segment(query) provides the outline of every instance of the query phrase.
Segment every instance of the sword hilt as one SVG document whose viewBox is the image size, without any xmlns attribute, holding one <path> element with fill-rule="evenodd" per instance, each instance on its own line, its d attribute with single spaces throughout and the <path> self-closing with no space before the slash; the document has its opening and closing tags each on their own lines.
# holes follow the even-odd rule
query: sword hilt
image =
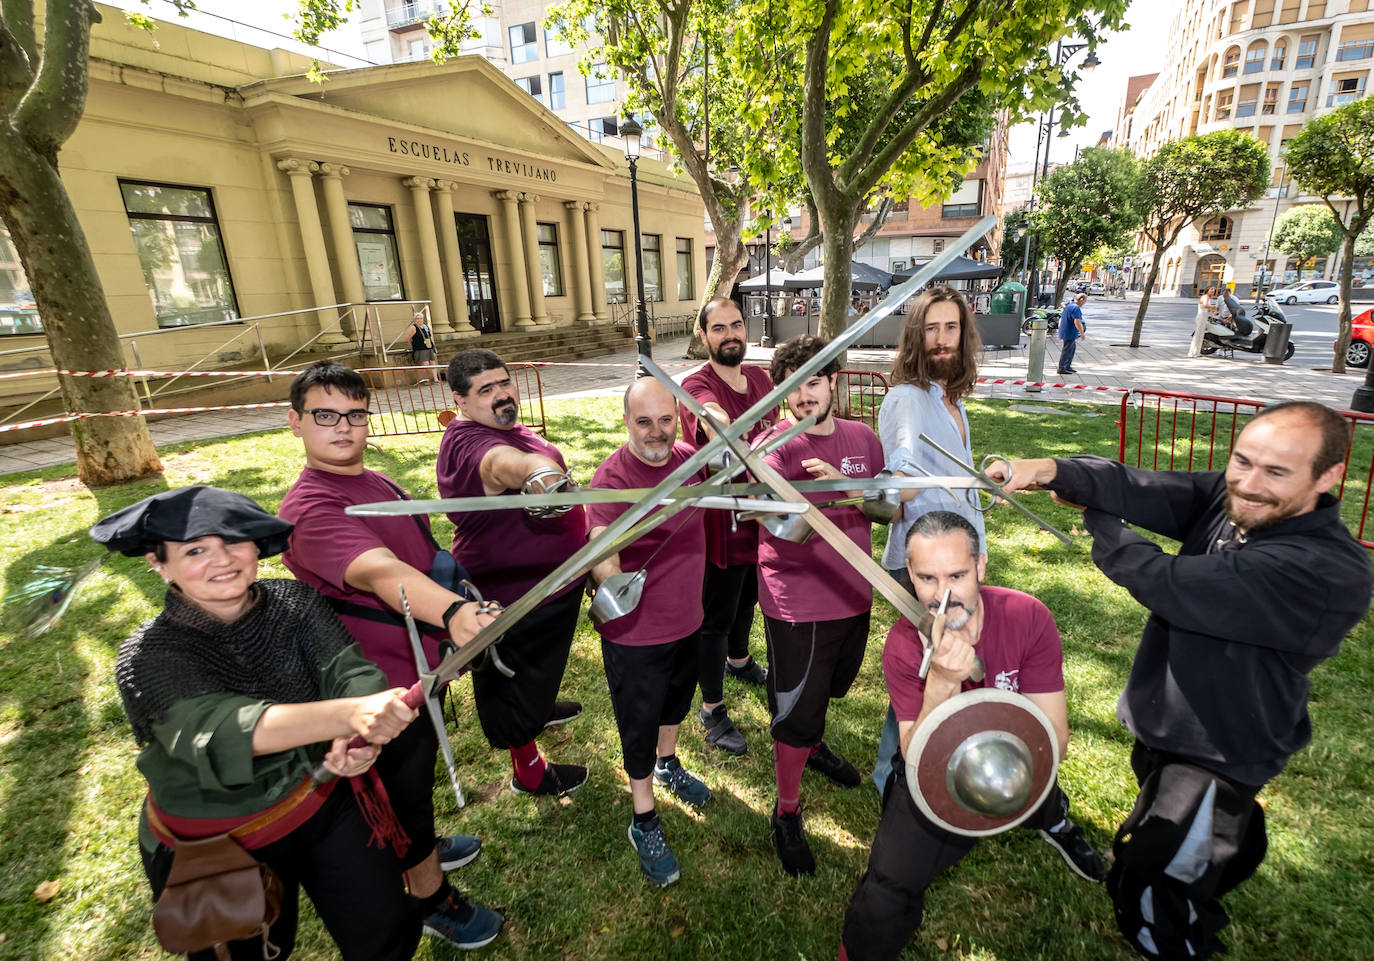
<svg viewBox="0 0 1374 961">
<path fill-rule="evenodd" d="M 425 701 L 426 696 L 423 679 L 411 686 L 400 698 L 410 709 L 418 711 Z M 327 769 L 322 761 L 312 772 L 312 780 L 317 784 L 322 784 L 334 779 L 336 775 Z M 350 750 L 367 746 L 369 742 L 359 733 L 349 741 L 345 748 Z"/>
</svg>

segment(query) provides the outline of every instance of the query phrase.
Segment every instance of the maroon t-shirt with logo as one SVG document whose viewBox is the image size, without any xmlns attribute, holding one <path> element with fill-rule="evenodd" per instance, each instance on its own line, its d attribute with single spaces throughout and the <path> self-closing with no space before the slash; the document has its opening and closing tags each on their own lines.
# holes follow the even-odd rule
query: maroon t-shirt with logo
<svg viewBox="0 0 1374 961">
<path fill-rule="evenodd" d="M 981 685 L 965 679 L 961 691 L 987 686 L 1023 694 L 1053 693 L 1064 690 L 1061 639 L 1052 615 L 1042 602 L 1027 594 L 1011 589 L 983 585 L 978 592 L 984 610 L 982 631 L 974 650 L 984 663 L 986 675 Z M 898 721 L 915 721 L 921 712 L 925 682 L 918 676 L 924 648 L 915 626 L 903 616 L 894 624 L 886 640 L 883 655 L 883 668 L 893 709 Z"/>
<path fill-rule="evenodd" d="M 732 422 L 751 408 L 774 388 L 765 369 L 756 365 L 742 364 L 740 368 L 747 380 L 747 393 L 741 394 L 724 381 L 709 363 L 686 376 L 682 383 L 684 388 L 701 403 L 714 402 L 723 408 Z M 757 554 L 757 525 L 752 522 L 735 521 L 731 512 L 712 510 L 706 516 L 707 560 L 718 567 L 755 563 Z M 683 441 L 695 448 L 703 446 L 709 439 L 695 416 L 681 405 L 680 414 Z M 778 420 L 775 406 L 742 436 L 747 443 L 768 429 Z"/>
<path fill-rule="evenodd" d="M 285 497 L 277 513 L 295 525 L 282 558 L 286 567 L 301 581 L 315 588 L 327 598 L 340 599 L 390 613 L 391 609 L 371 593 L 356 590 L 345 583 L 346 570 L 362 553 L 375 548 L 388 548 L 398 559 L 425 574 L 430 571 L 436 552 L 427 516 L 352 516 L 344 512 L 349 505 L 399 500 L 407 496 L 382 474 L 366 469 L 359 475 L 345 475 L 306 467 Z M 341 620 L 361 647 L 363 654 L 383 670 L 392 686 L 410 687 L 418 678 L 407 631 L 400 623 L 391 625 L 341 613 Z M 421 640 L 430 665 L 438 664 L 438 644 L 446 635 L 421 633 Z"/>
<path fill-rule="evenodd" d="M 455 512 L 447 515 L 456 527 L 450 550 L 487 598 L 510 605 L 586 543 L 586 510 L 579 505 L 563 515 L 538 519 L 519 509 Z M 523 425 L 502 429 L 456 419 L 447 426 L 439 447 L 436 469 L 440 497 L 475 497 L 485 495 L 479 469 L 483 457 L 494 447 L 503 446 L 548 457 L 566 470 L 566 463 L 559 449 Z M 572 584 L 554 597 L 578 588 L 580 584 Z M 507 490 L 507 496 L 520 493 L 515 490 Z"/>
<path fill-rule="evenodd" d="M 649 533 L 619 550 L 621 571 L 638 571 L 653 554 L 639 605 L 628 614 L 605 623 L 598 629 L 605 640 L 629 646 L 643 646 L 673 642 L 695 633 L 703 621 L 701 589 L 705 565 L 705 538 L 702 509 L 686 509 L 671 517 Z M 691 456 L 695 449 L 678 441 L 665 464 L 653 467 L 640 460 L 624 445 L 598 467 L 589 487 L 605 489 L 653 488 Z M 610 525 L 630 507 L 627 503 L 589 505 L 590 528 Z M 704 470 L 687 479 L 683 486 L 699 484 L 705 477 Z M 672 542 L 655 554 L 656 549 L 670 538 Z"/>
<path fill-rule="evenodd" d="M 770 617 L 795 623 L 842 619 L 862 613 L 872 607 L 872 587 L 868 580 L 821 538 L 814 534 L 805 544 L 797 544 L 774 537 L 760 525 L 758 555 L 759 607 Z M 801 466 L 804 460 L 818 457 L 848 477 L 873 478 L 885 465 L 881 442 L 865 424 L 834 417 L 835 431 L 829 435 L 801 434 L 764 458 L 787 480 L 807 480 L 813 476 Z M 856 506 L 824 508 L 823 513 L 865 553 L 871 553 L 870 523 Z M 818 502 L 843 498 L 843 491 L 806 494 L 809 501 Z M 764 442 L 771 433 L 760 436 L 755 446 Z M 791 426 L 783 422 L 774 431 Z"/>
</svg>

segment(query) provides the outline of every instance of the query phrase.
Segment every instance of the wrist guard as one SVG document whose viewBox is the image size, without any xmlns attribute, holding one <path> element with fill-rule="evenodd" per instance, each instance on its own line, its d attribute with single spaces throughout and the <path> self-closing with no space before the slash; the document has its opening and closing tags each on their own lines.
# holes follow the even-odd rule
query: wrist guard
<svg viewBox="0 0 1374 961">
<path fill-rule="evenodd" d="M 530 473 L 522 482 L 521 493 L 527 495 L 571 492 L 577 489 L 577 485 L 567 472 L 545 467 L 540 467 Z M 527 507 L 526 512 L 531 516 L 538 518 L 549 518 L 559 516 L 572 510 L 573 505 L 561 505 L 559 506 Z"/>
</svg>

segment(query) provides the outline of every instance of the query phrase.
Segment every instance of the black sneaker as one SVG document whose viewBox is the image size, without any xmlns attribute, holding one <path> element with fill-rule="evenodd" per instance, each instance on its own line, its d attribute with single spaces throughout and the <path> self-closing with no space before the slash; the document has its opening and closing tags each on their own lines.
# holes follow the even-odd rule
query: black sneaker
<svg viewBox="0 0 1374 961">
<path fill-rule="evenodd" d="M 727 675 L 747 683 L 760 686 L 766 684 L 767 671 L 755 661 L 751 655 L 743 665 L 737 667 L 727 659 L 725 667 Z"/>
<path fill-rule="evenodd" d="M 816 872 L 814 857 L 805 836 L 799 809 L 788 814 L 778 814 L 776 806 L 770 820 L 774 844 L 784 870 L 791 876 L 812 875 Z"/>
<path fill-rule="evenodd" d="M 556 700 L 545 727 L 555 727 L 566 723 L 578 717 L 583 711 L 583 705 L 577 701 L 567 700 Z"/>
<path fill-rule="evenodd" d="M 852 788 L 860 786 L 861 780 L 859 772 L 851 763 L 834 753 L 825 742 L 821 741 L 807 759 L 806 766 L 822 773 L 835 784 L 842 787 Z"/>
<path fill-rule="evenodd" d="M 501 914 L 471 902 L 454 893 L 441 903 L 437 909 L 424 919 L 424 928 L 426 932 L 437 936 L 463 950 L 473 950 L 491 943 L 500 933 L 504 920 Z"/>
<path fill-rule="evenodd" d="M 699 712 L 699 720 L 705 729 L 705 741 L 714 745 L 721 750 L 737 756 L 743 756 L 747 751 L 747 744 L 744 737 L 731 720 L 725 707 L 722 703 L 709 712 L 703 707 Z"/>
<path fill-rule="evenodd" d="M 514 776 L 511 781 L 511 789 L 517 793 L 539 796 L 560 796 L 572 793 L 587 780 L 588 772 L 586 767 L 578 765 L 546 763 L 545 771 L 539 786 L 533 789 L 526 787 Z"/>
<path fill-rule="evenodd" d="M 455 835 L 436 838 L 436 849 L 439 859 L 441 870 L 447 872 L 463 867 L 476 859 L 483 845 L 479 837 L 464 835 Z"/>
<path fill-rule="evenodd" d="M 1081 877 L 1091 882 L 1100 883 L 1106 879 L 1108 872 L 1107 867 L 1100 855 L 1086 840 L 1080 827 L 1066 817 L 1062 826 L 1056 831 L 1040 830 L 1041 836 L 1057 850 L 1071 869 Z"/>
</svg>

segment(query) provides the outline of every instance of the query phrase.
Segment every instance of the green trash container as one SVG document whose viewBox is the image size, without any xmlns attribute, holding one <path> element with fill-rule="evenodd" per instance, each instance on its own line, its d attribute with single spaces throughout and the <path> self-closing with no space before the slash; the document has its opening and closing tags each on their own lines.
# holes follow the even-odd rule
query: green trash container
<svg viewBox="0 0 1374 961">
<path fill-rule="evenodd" d="M 1025 286 L 1013 281 L 1008 281 L 999 286 L 990 298 L 989 313 L 994 314 L 1020 314 L 1024 302 Z"/>
</svg>

